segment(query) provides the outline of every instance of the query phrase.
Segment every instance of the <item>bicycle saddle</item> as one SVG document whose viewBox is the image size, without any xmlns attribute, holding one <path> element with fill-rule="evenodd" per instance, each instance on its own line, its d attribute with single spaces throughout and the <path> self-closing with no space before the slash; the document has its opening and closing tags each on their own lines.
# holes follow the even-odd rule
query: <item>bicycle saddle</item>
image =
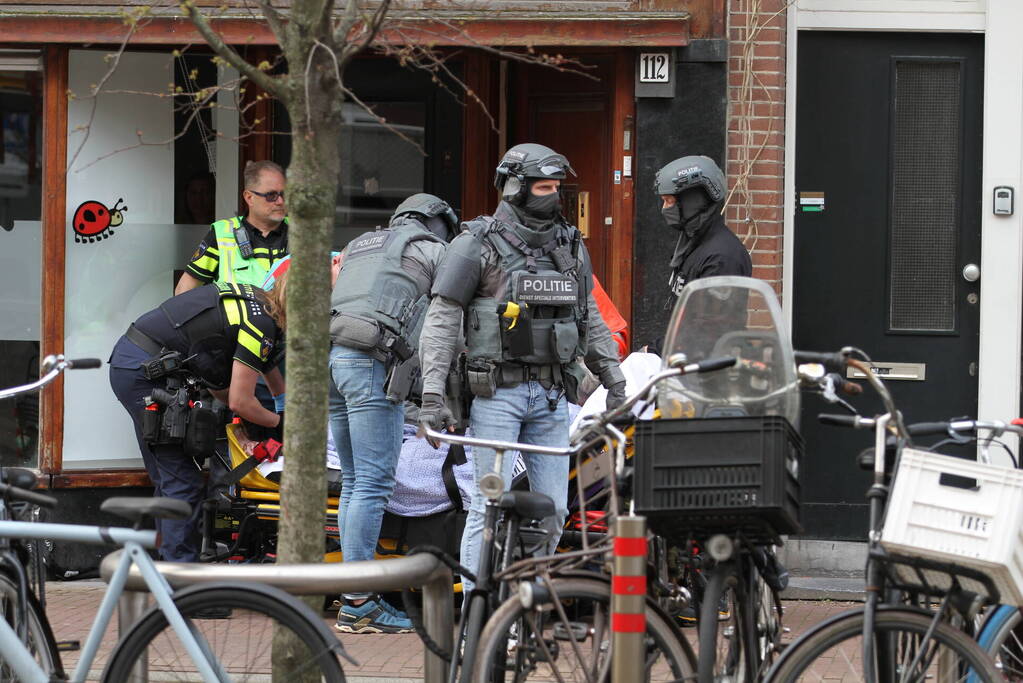
<svg viewBox="0 0 1023 683">
<path fill-rule="evenodd" d="M 510 491 L 503 494 L 498 501 L 499 507 L 503 509 L 513 509 L 522 519 L 539 520 L 555 515 L 555 502 L 546 494 L 530 491 Z"/>
<path fill-rule="evenodd" d="M 187 519 L 191 513 L 191 506 L 187 503 L 180 500 L 164 497 L 143 498 L 139 497 L 113 497 L 104 501 L 100 507 L 101 511 L 117 515 L 132 521 L 147 517 L 170 519 Z"/>
<path fill-rule="evenodd" d="M 35 488 L 37 481 L 37 477 L 35 473 L 27 469 L 12 467 L 3 468 L 3 475 L 0 479 L 10 485 L 18 488 L 31 490 Z"/>
</svg>

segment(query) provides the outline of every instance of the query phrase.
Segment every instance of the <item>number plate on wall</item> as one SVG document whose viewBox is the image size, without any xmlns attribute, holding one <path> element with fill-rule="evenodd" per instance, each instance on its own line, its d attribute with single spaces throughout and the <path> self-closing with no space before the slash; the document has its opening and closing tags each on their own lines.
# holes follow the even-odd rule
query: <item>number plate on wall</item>
<svg viewBox="0 0 1023 683">
<path fill-rule="evenodd" d="M 639 81 L 643 83 L 667 83 L 671 81 L 671 53 L 667 52 L 657 52 L 651 53 L 648 52 L 640 54 L 639 65 Z"/>
<path fill-rule="evenodd" d="M 657 52 L 636 52 L 636 68 L 635 93 L 636 97 L 652 97 L 671 98 L 675 96 L 676 87 L 675 80 L 675 55 L 673 50 L 665 50 Z"/>
</svg>

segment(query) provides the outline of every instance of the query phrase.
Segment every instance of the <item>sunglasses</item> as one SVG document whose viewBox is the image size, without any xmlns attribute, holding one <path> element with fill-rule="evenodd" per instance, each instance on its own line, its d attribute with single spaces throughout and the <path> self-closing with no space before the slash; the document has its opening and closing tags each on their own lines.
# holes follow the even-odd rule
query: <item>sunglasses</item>
<svg viewBox="0 0 1023 683">
<path fill-rule="evenodd" d="M 269 203 L 275 203 L 279 199 L 284 199 L 285 194 L 284 191 L 276 191 L 260 192 L 252 190 L 247 190 L 253 194 L 261 197 Z"/>
</svg>

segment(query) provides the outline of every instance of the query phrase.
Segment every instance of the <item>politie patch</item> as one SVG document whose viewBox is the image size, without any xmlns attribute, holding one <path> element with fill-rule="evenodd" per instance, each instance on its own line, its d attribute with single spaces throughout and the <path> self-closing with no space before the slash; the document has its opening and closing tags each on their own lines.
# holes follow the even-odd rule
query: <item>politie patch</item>
<svg viewBox="0 0 1023 683">
<path fill-rule="evenodd" d="M 393 231 L 377 231 L 373 232 L 365 233 L 351 241 L 347 247 L 344 258 L 349 259 L 385 249 L 390 240 L 397 234 Z"/>
<path fill-rule="evenodd" d="M 261 361 L 266 362 L 269 358 L 271 352 L 273 348 L 273 341 L 268 338 L 264 337 L 261 343 L 260 353 L 260 357 Z"/>
<path fill-rule="evenodd" d="M 197 248 L 191 257 L 190 261 L 194 262 L 201 258 L 205 254 L 207 250 L 207 245 L 204 241 L 199 244 Z"/>
<path fill-rule="evenodd" d="M 513 284 L 514 301 L 521 303 L 556 305 L 571 305 L 576 303 L 578 295 L 578 284 L 575 279 L 556 273 L 549 273 L 531 274 L 520 271 L 513 275 Z"/>
</svg>

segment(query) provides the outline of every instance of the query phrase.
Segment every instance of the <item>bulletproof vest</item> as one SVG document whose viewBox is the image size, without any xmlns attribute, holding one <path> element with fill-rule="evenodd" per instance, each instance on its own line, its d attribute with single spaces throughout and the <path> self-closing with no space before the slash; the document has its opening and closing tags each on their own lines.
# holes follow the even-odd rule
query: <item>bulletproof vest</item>
<svg viewBox="0 0 1023 683">
<path fill-rule="evenodd" d="M 243 257 L 234 232 L 241 224 L 241 217 L 235 217 L 228 219 L 219 220 L 212 225 L 215 234 L 219 259 L 219 266 L 217 276 L 217 282 L 225 282 L 250 285 L 261 287 L 266 278 L 269 264 L 265 259 L 253 257 L 247 259 Z"/>
<path fill-rule="evenodd" d="M 503 279 L 495 298 L 483 297 L 472 300 L 467 307 L 466 332 L 469 359 L 537 365 L 567 365 L 586 352 L 587 302 L 590 284 L 590 274 L 579 258 L 578 236 L 573 236 L 574 230 L 563 224 L 555 225 L 551 243 L 540 249 L 530 248 L 513 232 L 514 228 L 491 217 L 482 217 L 466 225 L 478 238 L 491 244 L 498 256 Z"/>
<path fill-rule="evenodd" d="M 161 304 L 160 308 L 171 324 L 187 341 L 188 368 L 215 388 L 226 388 L 230 383 L 231 373 L 237 340 L 224 312 L 223 301 L 227 299 L 239 299 L 263 303 L 251 286 L 224 282 L 215 284 L 216 292 L 209 287 L 202 287 L 185 294 L 173 297 Z M 274 346 L 280 349 L 284 346 L 278 343 Z"/>
<path fill-rule="evenodd" d="M 414 276 L 402 267 L 402 256 L 410 242 L 423 240 L 444 243 L 414 220 L 408 220 L 382 230 L 364 233 L 350 242 L 345 251 L 342 266 L 331 295 L 331 314 L 330 335 L 333 343 L 363 350 L 382 349 L 387 339 L 395 337 L 405 348 L 415 348 L 423 314 L 428 303 L 429 292 L 420 285 Z"/>
</svg>

